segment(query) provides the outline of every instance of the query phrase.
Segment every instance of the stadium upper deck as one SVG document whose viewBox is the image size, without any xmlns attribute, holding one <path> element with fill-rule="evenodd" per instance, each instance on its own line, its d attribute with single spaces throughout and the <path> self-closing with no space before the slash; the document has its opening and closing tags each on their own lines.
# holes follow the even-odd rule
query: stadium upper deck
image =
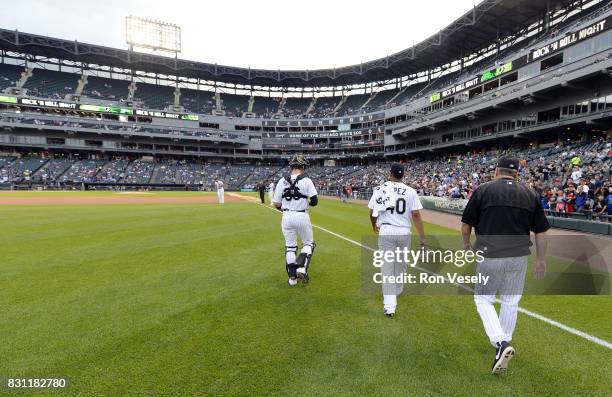
<svg viewBox="0 0 612 397">
<path fill-rule="evenodd" d="M 296 71 L 264 70 L 204 63 L 139 53 L 72 41 L 4 30 L 0 31 L 1 49 L 8 51 L 20 52 L 84 64 L 108 65 L 120 68 L 145 71 L 155 73 L 222 82 L 258 86 L 305 87 L 338 86 L 388 80 L 428 71 L 428 67 L 443 67 L 459 61 L 470 63 L 492 49 L 497 50 L 510 46 L 536 24 L 540 33 L 545 32 L 556 23 L 559 16 L 565 19 L 567 10 L 576 10 L 591 2 L 579 0 L 484 0 L 435 35 L 407 49 L 392 55 L 360 64 L 330 69 Z"/>
</svg>

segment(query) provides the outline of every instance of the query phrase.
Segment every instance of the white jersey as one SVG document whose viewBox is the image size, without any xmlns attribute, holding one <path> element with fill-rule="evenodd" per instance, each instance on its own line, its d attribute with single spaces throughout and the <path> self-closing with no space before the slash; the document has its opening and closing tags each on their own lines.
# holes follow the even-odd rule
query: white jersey
<svg viewBox="0 0 612 397">
<path fill-rule="evenodd" d="M 224 184 L 221 180 L 215 182 L 215 186 L 217 190 L 223 190 L 224 188 Z"/>
<path fill-rule="evenodd" d="M 387 181 L 380 186 L 376 187 L 370 200 L 368 206 L 370 209 L 375 210 L 385 198 L 389 198 L 391 201 L 390 205 L 387 205 L 386 210 L 379 212 L 374 211 L 373 215 L 378 217 L 377 224 L 380 226 L 388 225 L 398 227 L 411 229 L 411 218 L 412 212 L 423 208 L 416 191 L 412 188 L 401 182 L 397 182 Z"/>
<path fill-rule="evenodd" d="M 269 192 L 274 193 L 274 186 L 275 186 L 273 182 L 271 182 L 268 186 L 268 190 Z"/>
<path fill-rule="evenodd" d="M 273 203 L 281 203 L 281 210 L 298 211 L 304 211 L 308 209 L 309 204 L 308 199 L 318 194 L 314 185 L 311 179 L 307 177 L 304 177 L 299 180 L 296 185 L 296 193 L 305 197 L 298 197 L 297 195 L 293 197 L 287 197 L 283 198 L 283 195 L 289 191 L 290 183 L 283 177 L 277 183 L 273 198 Z M 294 181 L 299 175 L 291 175 L 291 180 Z"/>
</svg>

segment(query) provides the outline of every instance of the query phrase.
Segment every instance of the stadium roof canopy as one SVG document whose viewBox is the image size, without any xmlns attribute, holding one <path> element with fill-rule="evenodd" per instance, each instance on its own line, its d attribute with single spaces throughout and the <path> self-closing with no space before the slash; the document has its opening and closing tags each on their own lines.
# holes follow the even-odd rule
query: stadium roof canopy
<svg viewBox="0 0 612 397">
<path fill-rule="evenodd" d="M 271 70 L 226 66 L 129 51 L 73 41 L 0 29 L 0 49 L 77 62 L 139 70 L 148 72 L 197 78 L 228 83 L 263 86 L 288 87 L 310 87 L 337 86 L 382 81 L 417 73 L 446 64 L 494 44 L 500 39 L 516 34 L 526 27 L 543 18 L 547 9 L 554 10 L 581 4 L 580 0 L 485 0 L 436 34 L 407 49 L 388 56 L 360 64 L 330 69 L 306 70 Z"/>
</svg>

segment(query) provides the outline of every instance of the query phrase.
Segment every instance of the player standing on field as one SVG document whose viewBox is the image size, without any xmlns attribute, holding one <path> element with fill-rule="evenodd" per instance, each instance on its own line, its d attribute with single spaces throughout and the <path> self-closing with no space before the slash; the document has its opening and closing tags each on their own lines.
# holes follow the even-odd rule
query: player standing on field
<svg viewBox="0 0 612 397">
<path fill-rule="evenodd" d="M 485 259 L 477 264 L 476 275 L 489 276 L 487 283 L 476 284 L 474 298 L 477 310 L 482 320 L 487 335 L 496 352 L 491 373 L 496 374 L 504 372 L 515 352 L 510 343 L 517 320 L 518 304 L 522 296 L 531 243 L 530 232 L 535 232 L 537 256 L 535 267 L 535 278 L 542 278 L 545 273 L 546 242 L 543 235 L 550 227 L 542 208 L 538 193 L 516 181 L 520 162 L 515 158 L 504 157 L 499 159 L 493 181 L 482 184 L 473 193 L 463 212 L 462 221 L 462 231 L 465 250 L 480 250 Z M 498 316 L 494 306 L 497 293 L 501 295 L 501 308 Z M 477 238 L 473 248 L 470 242 L 472 227 L 474 227 Z"/>
<path fill-rule="evenodd" d="M 261 204 L 264 204 L 265 206 L 265 198 L 266 186 L 264 181 L 260 181 L 257 185 L 257 189 L 259 193 Z"/>
<path fill-rule="evenodd" d="M 410 249 L 411 239 L 411 220 L 413 221 L 419 235 L 421 246 L 426 246 L 425 234 L 420 212 L 422 206 L 415 190 L 402 182 L 404 175 L 404 167 L 400 164 L 396 163 L 391 165 L 389 180 L 381 185 L 375 188 L 368 205 L 370 209 L 370 218 L 373 230 L 378 236 L 378 245 L 380 251 L 394 251 L 398 248 L 402 249 L 406 248 Z M 407 271 L 407 262 L 384 262 L 381 268 L 383 279 L 382 283 L 384 312 L 387 317 L 394 317 L 397 304 L 397 296 L 403 292 L 403 283 L 390 283 L 383 281 L 390 276 L 400 276 Z"/>
<path fill-rule="evenodd" d="M 275 185 L 274 184 L 271 180 L 268 186 L 268 192 L 271 206 L 273 204 L 273 200 L 274 192 Z"/>
<path fill-rule="evenodd" d="M 218 201 L 220 204 L 224 204 L 224 185 L 223 181 L 219 180 L 217 181 L 215 181 L 215 185 L 217 192 Z"/>
<path fill-rule="evenodd" d="M 289 163 L 290 174 L 280 179 L 276 185 L 272 204 L 283 213 L 281 226 L 285 241 L 285 248 L 286 270 L 289 278 L 288 283 L 292 286 L 296 285 L 299 278 L 305 284 L 309 282 L 308 269 L 315 246 L 313 239 L 312 227 L 308 213 L 309 206 L 314 208 L 318 203 L 317 192 L 312 180 L 303 174 L 307 163 L 303 155 L 294 155 Z M 302 242 L 301 254 L 297 257 L 298 241 L 298 235 Z"/>
</svg>

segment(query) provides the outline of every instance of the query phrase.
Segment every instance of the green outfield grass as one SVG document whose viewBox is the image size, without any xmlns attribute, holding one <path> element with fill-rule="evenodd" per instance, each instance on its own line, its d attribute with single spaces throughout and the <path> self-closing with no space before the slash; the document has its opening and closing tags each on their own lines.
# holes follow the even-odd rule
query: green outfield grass
<svg viewBox="0 0 612 397">
<path fill-rule="evenodd" d="M 361 253 L 359 247 L 315 228 L 317 247 L 311 269 L 311 285 L 288 287 L 284 267 L 284 252 L 279 213 L 250 202 L 218 204 L 0 206 L 0 376 L 23 377 L 69 376 L 71 388 L 55 395 L 111 396 L 212 395 L 349 395 L 412 396 L 416 395 L 491 396 L 543 395 L 566 396 L 609 396 L 612 389 L 612 350 L 520 313 L 514 343 L 517 353 L 507 374 L 498 378 L 489 374 L 493 354 L 470 296 L 401 296 L 396 318 L 383 317 L 381 298 L 361 291 Z M 526 296 L 520 306 L 608 341 L 612 341 L 612 296 Z M 357 241 L 370 232 L 367 208 L 324 199 L 311 213 L 313 223 Z M 98 195 L 115 193 L 19 193 L 7 194 L 32 195 Z M 428 234 L 457 233 L 438 226 L 426 225 Z M 202 194 L 198 193 L 155 193 L 167 195 Z"/>
</svg>

